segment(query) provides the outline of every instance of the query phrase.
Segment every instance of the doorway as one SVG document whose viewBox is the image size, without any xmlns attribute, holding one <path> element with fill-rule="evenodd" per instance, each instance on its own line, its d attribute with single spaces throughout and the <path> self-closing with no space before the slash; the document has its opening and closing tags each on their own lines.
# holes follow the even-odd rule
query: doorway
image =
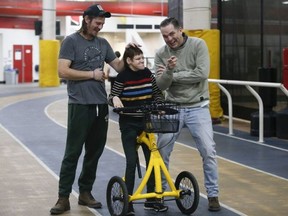
<svg viewBox="0 0 288 216">
<path fill-rule="evenodd" d="M 13 64 L 15 70 L 16 68 L 18 75 L 18 83 L 23 83 L 32 82 L 32 45 L 13 45 Z"/>
</svg>

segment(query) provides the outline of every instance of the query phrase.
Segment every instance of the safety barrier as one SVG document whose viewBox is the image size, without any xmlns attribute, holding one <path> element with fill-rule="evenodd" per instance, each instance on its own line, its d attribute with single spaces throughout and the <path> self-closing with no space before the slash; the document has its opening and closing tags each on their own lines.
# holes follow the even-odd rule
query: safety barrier
<svg viewBox="0 0 288 216">
<path fill-rule="evenodd" d="M 284 86 L 282 83 L 262 82 L 247 81 L 231 80 L 207 79 L 211 83 L 216 83 L 223 92 L 227 97 L 228 101 L 228 119 L 229 131 L 229 135 L 233 135 L 233 116 L 232 99 L 231 95 L 227 89 L 222 85 L 220 84 L 237 85 L 245 86 L 253 96 L 257 99 L 259 107 L 259 142 L 264 142 L 264 111 L 263 102 L 260 96 L 251 86 L 262 87 L 266 87 L 279 88 L 288 98 L 288 91 Z"/>
</svg>

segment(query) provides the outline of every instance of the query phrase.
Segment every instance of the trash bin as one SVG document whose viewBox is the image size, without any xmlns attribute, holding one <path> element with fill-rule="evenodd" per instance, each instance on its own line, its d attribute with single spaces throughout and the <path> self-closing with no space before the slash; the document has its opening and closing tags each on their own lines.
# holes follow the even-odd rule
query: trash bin
<svg viewBox="0 0 288 216">
<path fill-rule="evenodd" d="M 16 70 L 12 69 L 8 69 L 4 71 L 5 83 L 8 84 L 17 84 L 16 76 L 17 74 L 16 75 Z"/>
</svg>

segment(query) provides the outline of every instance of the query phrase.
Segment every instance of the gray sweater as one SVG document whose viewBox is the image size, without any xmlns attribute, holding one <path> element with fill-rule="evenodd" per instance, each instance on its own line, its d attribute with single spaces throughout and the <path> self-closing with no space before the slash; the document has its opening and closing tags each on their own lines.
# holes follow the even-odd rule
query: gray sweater
<svg viewBox="0 0 288 216">
<path fill-rule="evenodd" d="M 210 60 L 208 48 L 204 40 L 199 38 L 193 37 L 188 37 L 185 43 L 176 49 L 172 49 L 166 45 L 158 50 L 155 56 L 155 71 L 157 71 L 157 65 L 167 65 L 167 59 L 173 55 L 177 57 L 177 63 L 176 67 L 172 70 L 168 70 L 161 75 L 156 77 L 157 84 L 159 88 L 165 92 L 165 97 L 167 101 L 178 103 L 185 106 L 199 106 L 204 103 L 206 104 L 209 100 L 208 78 L 210 69 Z"/>
</svg>

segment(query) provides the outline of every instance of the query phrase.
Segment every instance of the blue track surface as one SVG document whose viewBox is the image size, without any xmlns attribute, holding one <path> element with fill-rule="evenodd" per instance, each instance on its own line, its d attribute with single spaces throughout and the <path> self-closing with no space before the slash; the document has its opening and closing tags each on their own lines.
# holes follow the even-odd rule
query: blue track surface
<svg viewBox="0 0 288 216">
<path fill-rule="evenodd" d="M 66 94 L 57 95 L 22 101 L 10 105 L 0 110 L 0 123 L 23 143 L 27 147 L 58 176 L 65 146 L 66 134 L 66 129 L 51 121 L 44 113 L 45 108 L 51 103 L 60 99 L 66 99 Z M 262 145 L 252 141 L 247 141 L 243 139 L 237 139 L 226 135 L 227 132 L 221 127 L 215 125 L 215 140 L 217 144 L 217 155 L 229 160 L 285 178 L 288 178 L 288 161 L 287 142 L 275 139 L 266 139 L 267 145 Z M 100 161 L 97 174 L 97 179 L 94 187 L 93 194 L 95 194 L 97 199 L 101 200 L 104 206 L 99 212 L 103 215 L 109 215 L 105 201 L 106 190 L 107 184 L 111 177 L 115 175 L 122 176 L 124 172 L 125 159 L 120 155 L 106 148 Z M 234 212 L 228 208 L 222 207 L 222 211 L 214 213 L 207 211 L 207 199 L 201 198 L 198 209 L 193 215 L 205 215 L 226 216 L 241 215 Z M 178 140 L 181 143 L 195 147 L 187 130 L 183 129 L 182 133 Z M 182 215 L 176 205 L 175 201 L 165 203 L 169 206 L 169 211 L 164 214 L 168 216 Z M 135 205 L 136 215 L 159 215 L 153 211 L 143 210 L 143 204 Z M 81 157 L 77 171 L 77 179 L 82 161 Z M 77 181 L 75 181 L 73 188 L 78 193 Z M 112 112 L 110 118 L 116 120 L 117 116 Z M 57 195 L 57 188 L 51 188 Z M 249 135 L 242 133 L 243 138 Z M 279 163 L 274 163 L 276 157 Z"/>
</svg>

